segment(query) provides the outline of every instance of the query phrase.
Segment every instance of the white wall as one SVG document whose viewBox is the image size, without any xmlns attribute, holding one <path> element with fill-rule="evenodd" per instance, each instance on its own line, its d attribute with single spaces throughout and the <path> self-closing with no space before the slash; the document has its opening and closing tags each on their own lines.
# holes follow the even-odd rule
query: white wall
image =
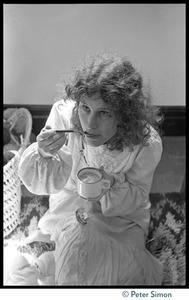
<svg viewBox="0 0 189 300">
<path fill-rule="evenodd" d="M 160 105 L 185 105 L 185 4 L 4 4 L 4 104 L 52 104 L 56 93 L 56 85 L 59 81 L 61 73 L 67 72 L 85 57 L 87 53 L 92 53 L 102 49 L 115 50 L 130 57 L 149 83 L 154 95 L 154 103 Z"/>
</svg>

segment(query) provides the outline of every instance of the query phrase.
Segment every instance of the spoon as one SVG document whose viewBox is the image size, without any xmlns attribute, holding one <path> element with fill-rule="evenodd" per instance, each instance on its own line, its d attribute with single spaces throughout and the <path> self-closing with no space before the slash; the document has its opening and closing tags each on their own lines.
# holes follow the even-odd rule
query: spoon
<svg viewBox="0 0 189 300">
<path fill-rule="evenodd" d="M 82 134 L 87 132 L 81 132 L 77 130 L 66 129 L 64 130 L 54 130 L 58 133 L 64 132 L 67 133 L 65 132 L 74 133 L 74 132 L 77 133 L 81 133 Z"/>
<path fill-rule="evenodd" d="M 66 129 L 67 130 L 54 130 L 58 133 L 63 132 L 78 132 L 78 131 Z"/>
</svg>

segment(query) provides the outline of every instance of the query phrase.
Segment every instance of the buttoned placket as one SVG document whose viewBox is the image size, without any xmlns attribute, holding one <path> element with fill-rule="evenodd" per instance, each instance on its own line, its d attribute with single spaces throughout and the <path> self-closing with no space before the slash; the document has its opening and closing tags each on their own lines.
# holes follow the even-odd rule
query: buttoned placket
<svg viewBox="0 0 189 300">
<path fill-rule="evenodd" d="M 84 153 L 84 148 L 85 150 L 84 145 L 84 140 L 82 136 L 80 139 L 80 153 L 82 158 L 87 166 L 89 166 L 88 162 L 87 161 L 86 157 Z"/>
</svg>

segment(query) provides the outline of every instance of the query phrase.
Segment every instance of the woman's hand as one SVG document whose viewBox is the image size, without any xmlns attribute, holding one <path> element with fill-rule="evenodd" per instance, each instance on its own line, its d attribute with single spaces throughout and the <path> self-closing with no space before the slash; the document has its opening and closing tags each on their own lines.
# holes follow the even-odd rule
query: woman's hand
<svg viewBox="0 0 189 300">
<path fill-rule="evenodd" d="M 39 153 L 45 158 L 49 158 L 56 154 L 58 150 L 60 150 L 65 143 L 67 139 L 64 132 L 60 132 L 58 133 L 49 126 L 46 126 L 46 127 L 42 129 L 40 133 L 37 137 L 38 149 Z"/>
<path fill-rule="evenodd" d="M 103 175 L 103 179 L 111 181 L 110 182 L 110 187 L 112 187 L 112 185 L 113 185 L 115 181 L 114 177 L 108 174 L 104 171 L 104 167 L 102 166 L 98 169 L 100 169 Z"/>
<path fill-rule="evenodd" d="M 111 181 L 110 182 L 110 188 L 112 187 L 115 181 L 114 177 L 110 175 L 105 172 L 103 167 L 104 166 L 100 167 L 100 169 L 103 175 L 103 179 Z M 108 189 L 103 189 L 101 195 L 95 198 L 87 198 L 88 201 L 94 203 L 92 202 L 96 202 L 100 201 L 100 200 L 103 196 L 104 195 L 107 193 Z"/>
</svg>

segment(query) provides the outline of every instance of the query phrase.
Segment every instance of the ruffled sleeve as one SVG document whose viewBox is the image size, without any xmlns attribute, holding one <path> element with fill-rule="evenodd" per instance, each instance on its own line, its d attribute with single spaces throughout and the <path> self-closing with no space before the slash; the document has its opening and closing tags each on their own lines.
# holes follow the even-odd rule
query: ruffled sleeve
<svg viewBox="0 0 189 300">
<path fill-rule="evenodd" d="M 43 158 L 38 152 L 38 146 L 36 142 L 26 148 L 21 157 L 18 169 L 18 173 L 20 178 L 30 192 L 40 195 L 50 194 L 54 194 L 59 192 L 63 189 L 67 182 L 71 173 L 72 167 L 72 157 L 70 153 L 65 145 L 57 152 L 57 154 L 50 158 Z M 70 117 L 73 105 L 72 101 L 65 103 L 62 99 L 54 104 L 47 120 L 46 125 L 50 125 L 53 129 L 60 129 L 69 128 Z"/>
<path fill-rule="evenodd" d="M 50 194 L 54 194 L 59 192 L 63 189 L 67 182 L 71 173 L 72 165 L 72 159 L 71 154 L 67 151 L 66 146 L 59 150 L 57 154 L 51 158 L 43 158 L 38 152 L 38 148 L 37 143 L 34 143 L 26 149 L 22 155 L 19 163 L 18 172 L 20 178 L 29 191 L 35 194 L 42 195 Z"/>
<path fill-rule="evenodd" d="M 149 195 L 153 178 L 154 172 L 160 160 L 162 152 L 162 143 L 160 137 L 157 135 L 152 137 L 150 141 L 148 146 L 142 146 L 136 156 L 129 170 L 127 170 L 124 174 L 124 170 L 121 174 L 114 174 L 115 179 L 115 183 L 111 189 L 102 197 L 100 201 L 103 214 L 107 216 L 127 216 L 135 212 L 142 207 L 146 208 L 148 201 L 148 195 Z"/>
</svg>

